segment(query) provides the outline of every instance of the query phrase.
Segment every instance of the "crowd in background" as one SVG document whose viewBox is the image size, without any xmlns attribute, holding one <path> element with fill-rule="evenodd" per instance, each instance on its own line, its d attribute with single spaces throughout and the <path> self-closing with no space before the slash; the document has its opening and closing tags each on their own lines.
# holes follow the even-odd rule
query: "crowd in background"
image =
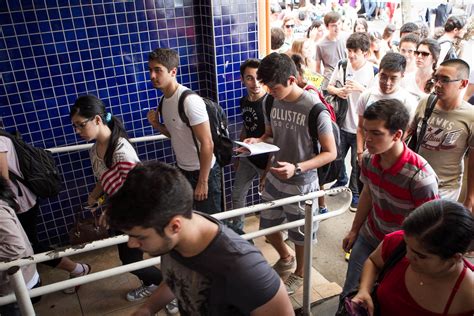
<svg viewBox="0 0 474 316">
<path fill-rule="evenodd" d="M 398 311 L 420 307 L 420 314 L 444 308 L 446 314 L 472 315 L 473 268 L 461 259 L 472 240 L 472 213 L 474 201 L 474 176 L 467 181 L 466 195 L 459 204 L 465 160 L 470 170 L 474 170 L 474 114 L 472 106 L 474 91 L 473 47 L 474 43 L 474 18 L 470 15 L 472 7 L 459 8 L 446 1 L 421 11 L 419 21 L 400 23 L 400 1 L 349 0 L 301 1 L 294 3 L 271 2 L 271 53 L 262 60 L 250 59 L 241 64 L 241 80 L 247 91 L 240 104 L 243 123 L 240 140 L 250 144 L 271 141 L 281 149 L 274 154 L 235 159 L 235 179 L 232 195 L 233 208 L 243 207 L 253 178 L 259 177 L 263 201 L 270 201 L 314 191 L 327 184 L 316 171 L 351 151 L 351 175 L 343 167 L 333 186 L 349 186 L 353 195 L 350 208 L 356 215 L 350 231 L 342 242 L 349 264 L 341 300 L 361 284 L 360 291 L 352 301 L 372 311 L 370 291 L 375 276 L 391 258 L 386 252 L 396 252 L 401 239 L 406 256 L 384 291 L 377 292 L 385 310 Z M 151 296 L 135 315 L 149 315 L 165 307 L 169 314 L 177 313 L 226 315 L 238 308 L 243 314 L 264 315 L 279 311 L 281 315 L 292 315 L 289 296 L 297 292 L 303 285 L 304 235 L 300 228 L 289 229 L 288 236 L 295 246 L 295 256 L 290 252 L 280 232 L 269 234 L 267 240 L 279 254 L 279 260 L 271 268 L 255 248 L 237 236 L 244 228 L 243 216 L 225 222 L 235 233 L 207 215 L 221 212 L 221 169 L 216 158 L 206 102 L 177 81 L 179 55 L 174 49 L 158 48 L 148 55 L 151 85 L 164 94 L 156 109 L 148 111 L 147 118 L 155 130 L 171 138 L 178 169 L 159 163 L 142 165 L 119 119 L 106 110 L 105 104 L 94 95 L 80 96 L 71 108 L 70 116 L 75 132 L 86 141 L 94 141 L 90 156 L 97 183 L 86 202 L 92 208 L 104 194 L 113 202 L 101 220 L 109 220 L 116 232 L 129 234 L 130 242 L 119 246 L 119 257 L 124 264 L 141 261 L 144 253 L 164 256 L 161 271 L 154 267 L 133 271 L 143 284 L 127 293 L 126 300 L 135 301 Z M 36 197 L 26 187 L 7 183 L 10 172 L 18 172 L 18 157 L 10 139 L 0 135 L 0 212 L 4 237 L 22 251 L 14 255 L 30 255 L 44 250 L 36 235 L 38 208 Z M 301 219 L 305 216 L 297 205 L 286 206 L 262 211 L 259 228 L 270 228 L 283 222 Z M 48 261 L 51 266 L 68 271 L 71 278 L 89 274 L 92 266 L 64 258 Z M 444 282 L 456 281 L 461 285 L 445 304 L 448 292 L 439 291 L 440 303 L 432 306 L 422 299 L 428 289 L 451 289 Z M 425 279 L 405 284 L 415 289 L 389 300 L 394 286 L 403 286 L 404 271 Z M 29 289 L 41 285 L 37 270 L 24 271 Z M 200 273 L 196 292 L 209 291 L 210 295 L 203 301 L 198 293 L 187 293 L 195 284 L 194 269 Z M 458 218 L 463 226 L 437 221 L 441 216 Z M 0 308 L 1 314 L 18 315 L 17 305 Z M 344 116 L 329 109 L 336 103 L 345 105 Z M 407 147 L 407 136 L 419 136 L 418 145 Z M 459 231 L 456 241 L 435 239 Z M 0 284 L 0 295 L 11 292 L 7 281 Z M 316 204 L 321 214 L 328 212 L 323 198 Z M 420 232 L 439 231 L 433 238 Z M 224 288 L 230 293 L 225 298 L 220 295 Z M 233 274 L 228 273 L 228 265 L 232 264 Z M 404 296 L 415 299 L 407 304 Z M 430 282 L 436 286 L 418 287 Z M 284 282 L 280 278 L 290 271 Z M 75 293 L 76 287 L 64 292 Z"/>
</svg>

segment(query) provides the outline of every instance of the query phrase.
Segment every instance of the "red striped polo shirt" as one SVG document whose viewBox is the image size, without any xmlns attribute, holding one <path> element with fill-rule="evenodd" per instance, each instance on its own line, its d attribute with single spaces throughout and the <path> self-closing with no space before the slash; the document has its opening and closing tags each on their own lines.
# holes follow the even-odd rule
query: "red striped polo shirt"
<svg viewBox="0 0 474 316">
<path fill-rule="evenodd" d="M 372 155 L 365 152 L 363 157 L 360 180 L 368 187 L 372 200 L 372 207 L 360 231 L 363 237 L 371 244 L 375 247 L 382 241 L 385 235 L 401 229 L 401 225 L 405 217 L 413 210 L 424 202 L 439 198 L 438 193 L 438 182 L 437 177 L 434 171 L 425 159 L 415 153 L 404 144 L 404 149 L 400 157 L 390 168 L 384 170 L 380 164 L 381 155 Z"/>
</svg>

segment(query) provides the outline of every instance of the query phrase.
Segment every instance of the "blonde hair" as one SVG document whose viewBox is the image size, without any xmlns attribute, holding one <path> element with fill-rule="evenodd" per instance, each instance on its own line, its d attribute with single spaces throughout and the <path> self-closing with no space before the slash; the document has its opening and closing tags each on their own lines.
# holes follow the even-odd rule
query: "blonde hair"
<svg viewBox="0 0 474 316">
<path fill-rule="evenodd" d="M 291 49 L 291 52 L 294 53 L 302 54 L 303 45 L 306 39 L 304 38 L 298 38 L 293 41 Z"/>
</svg>

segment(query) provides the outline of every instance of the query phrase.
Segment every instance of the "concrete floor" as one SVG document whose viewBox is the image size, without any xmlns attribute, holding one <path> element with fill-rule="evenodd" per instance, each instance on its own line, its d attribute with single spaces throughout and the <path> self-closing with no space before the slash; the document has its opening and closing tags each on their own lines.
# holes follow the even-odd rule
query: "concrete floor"
<svg viewBox="0 0 474 316">
<path fill-rule="evenodd" d="M 350 228 L 355 214 L 347 210 L 344 214 L 321 222 L 318 233 L 318 243 L 313 248 L 313 267 L 325 277 L 329 282 L 335 282 L 342 287 L 344 283 L 347 267 L 347 263 L 344 258 L 344 252 L 342 249 L 342 241 Z M 312 308 L 312 314 L 320 316 L 334 316 L 338 305 L 338 297 L 333 297 L 317 305 Z M 338 207 L 341 202 L 340 196 L 326 197 L 326 202 L 330 210 Z"/>
</svg>

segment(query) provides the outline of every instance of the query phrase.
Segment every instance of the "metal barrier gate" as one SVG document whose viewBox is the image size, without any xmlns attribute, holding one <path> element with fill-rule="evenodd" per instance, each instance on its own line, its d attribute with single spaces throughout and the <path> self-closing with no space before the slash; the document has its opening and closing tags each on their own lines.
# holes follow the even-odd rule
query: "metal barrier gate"
<svg viewBox="0 0 474 316">
<path fill-rule="evenodd" d="M 303 315 L 311 315 L 310 307 L 311 299 L 311 271 L 313 222 L 341 215 L 349 208 L 352 196 L 351 191 L 345 187 L 341 187 L 324 191 L 317 191 L 302 195 L 295 196 L 220 213 L 211 215 L 220 220 L 251 213 L 259 212 L 263 210 L 294 203 L 305 202 L 305 219 L 295 221 L 242 235 L 247 240 L 283 230 L 304 226 L 305 235 L 304 244 L 304 266 L 305 264 L 303 291 Z M 90 274 L 85 276 L 70 279 L 28 290 L 19 267 L 30 264 L 43 262 L 55 258 L 69 256 L 122 243 L 129 241 L 127 234 L 113 237 L 76 246 L 63 248 L 0 264 L 0 271 L 8 270 L 15 293 L 0 297 L 0 306 L 17 301 L 22 315 L 36 315 L 30 298 L 39 296 L 113 276 L 135 270 L 158 264 L 160 263 L 160 256 Z M 311 201 L 326 194 L 336 195 L 335 194 L 347 193 L 347 201 L 338 209 L 324 214 L 314 215 L 314 208 Z"/>
</svg>

